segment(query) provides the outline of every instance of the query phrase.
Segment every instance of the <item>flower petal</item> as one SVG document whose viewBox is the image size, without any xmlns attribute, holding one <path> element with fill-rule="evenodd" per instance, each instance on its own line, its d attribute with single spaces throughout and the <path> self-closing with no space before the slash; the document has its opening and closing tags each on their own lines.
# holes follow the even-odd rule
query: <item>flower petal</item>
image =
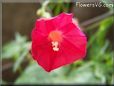
<svg viewBox="0 0 114 86">
<path fill-rule="evenodd" d="M 83 59 L 86 53 L 86 48 L 84 43 L 80 48 L 69 42 L 70 41 L 65 40 L 61 45 L 60 50 L 57 54 L 55 58 L 54 59 L 54 63 L 52 69 L 52 70 L 61 66 L 66 65 L 78 60 Z"/>
<path fill-rule="evenodd" d="M 39 46 L 38 46 L 34 44 L 33 43 L 32 50 L 32 54 L 34 58 L 38 63 L 40 65 L 48 72 L 50 72 L 52 69 L 53 59 L 55 55 L 55 53 L 52 48 L 51 43 L 48 41 L 44 43 L 46 43 L 46 44 Z"/>
<path fill-rule="evenodd" d="M 45 35 L 49 34 L 47 32 L 46 24 L 45 23 L 45 19 L 41 18 L 42 19 L 37 19 L 36 23 L 35 24 L 35 29 L 37 29 L 37 31 Z"/>
<path fill-rule="evenodd" d="M 55 29 L 61 28 L 62 27 L 72 22 L 72 17 L 73 15 L 72 14 L 62 13 L 61 14 L 53 18 L 53 22 L 56 28 Z"/>
<path fill-rule="evenodd" d="M 83 32 L 81 32 L 79 27 L 72 22 L 73 23 L 70 23 L 63 27 L 58 30 L 61 30 L 66 37 L 68 35 L 75 36 L 73 35 L 78 36 L 85 36 Z"/>
<path fill-rule="evenodd" d="M 46 35 L 51 31 L 55 29 L 55 27 L 53 23 L 52 19 L 48 19 L 43 18 L 39 19 L 36 21 L 35 27 L 38 31 L 38 32 L 42 33 Z"/>
<path fill-rule="evenodd" d="M 32 41 L 33 43 L 39 45 L 45 42 L 46 37 L 47 39 L 47 35 L 44 35 L 46 34 L 39 32 L 41 31 L 37 31 L 39 30 L 35 28 L 35 30 L 34 28 L 31 35 Z"/>
</svg>

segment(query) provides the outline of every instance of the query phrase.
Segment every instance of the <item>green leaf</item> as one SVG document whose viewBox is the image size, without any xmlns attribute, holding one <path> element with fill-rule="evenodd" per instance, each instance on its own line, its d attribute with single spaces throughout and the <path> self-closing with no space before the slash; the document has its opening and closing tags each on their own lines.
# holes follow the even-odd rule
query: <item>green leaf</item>
<svg viewBox="0 0 114 86">
<path fill-rule="evenodd" d="M 17 58 L 20 54 L 23 48 L 22 47 L 26 42 L 26 38 L 19 35 L 19 33 L 16 33 L 15 38 L 15 40 L 11 41 L 12 42 L 5 44 L 7 45 L 4 45 L 3 49 L 2 53 L 3 51 L 2 55 L 2 59 L 8 59 L 13 58 Z"/>
<path fill-rule="evenodd" d="M 16 46 L 18 45 L 13 41 L 3 47 L 3 50 L 2 59 L 7 59 L 11 58 L 15 56 L 18 56 L 20 51 L 21 51 L 21 47 L 20 46 Z"/>
<path fill-rule="evenodd" d="M 104 70 L 101 69 L 101 70 L 98 68 L 96 68 L 96 63 L 94 62 L 85 62 L 82 66 L 76 69 L 74 69 L 70 75 L 71 76 L 69 77 L 74 79 L 76 83 L 81 84 L 89 84 L 87 83 L 92 84 L 97 84 L 95 83 L 100 84 L 102 83 L 102 84 L 106 83 L 106 80 L 104 75 L 103 72 L 100 72 Z M 73 77 L 74 76 L 76 77 Z"/>
<path fill-rule="evenodd" d="M 90 39 L 89 40 L 87 47 L 89 48 L 92 44 L 95 44 L 96 46 L 95 42 L 96 44 L 97 42 L 97 47 L 96 47 L 97 49 L 99 44 L 100 46 L 103 45 L 103 44 L 105 40 L 106 34 L 110 28 L 109 27 L 113 24 L 114 20 L 113 21 L 114 17 L 109 17 L 105 19 L 100 22 L 100 24 L 99 28 L 95 34 L 94 32 L 94 36 L 92 32 L 91 36 L 92 35 Z M 97 39 L 97 40 L 96 41 L 96 39 Z"/>
<path fill-rule="evenodd" d="M 105 40 L 106 34 L 110 28 L 109 27 L 113 24 L 114 20 L 113 21 L 114 17 L 110 17 L 106 19 L 101 22 L 100 25 L 99 29 L 96 34 L 97 38 L 97 42 L 101 44 L 102 46 Z"/>
<path fill-rule="evenodd" d="M 21 76 L 15 81 L 15 84 L 27 84 L 25 83 L 30 84 L 77 84 L 81 83 L 79 84 L 92 83 L 105 83 L 105 80 L 102 80 L 103 75 L 101 71 L 101 73 L 98 74 L 100 75 L 96 75 L 96 70 L 100 71 L 97 68 L 94 72 L 93 68 L 94 64 L 92 63 L 86 63 L 88 64 L 81 66 L 83 67 L 80 67 L 77 69 L 72 70 L 70 74 L 70 76 L 66 77 L 65 74 L 67 70 L 66 71 L 66 67 L 63 67 L 55 70 L 49 73 L 46 72 L 40 67 L 36 64 L 32 64 L 28 66 Z M 97 77 L 99 78 L 96 78 Z"/>
<path fill-rule="evenodd" d="M 14 64 L 13 71 L 15 72 L 19 67 L 24 60 L 28 53 L 30 49 L 31 42 L 29 43 L 29 42 L 23 45 L 22 46 L 22 52 L 16 60 Z"/>
<path fill-rule="evenodd" d="M 52 82 L 52 78 L 49 73 L 48 73 L 43 70 L 36 64 L 33 64 L 29 66 L 28 67 L 21 76 L 17 79 L 15 84 L 40 84 L 51 83 Z"/>
<path fill-rule="evenodd" d="M 31 42 L 27 42 L 27 41 L 26 37 L 22 36 L 18 33 L 16 33 L 15 38 L 16 39 L 7 44 L 3 47 L 3 55 L 2 59 L 9 59 L 13 58 L 13 59 L 15 63 L 14 64 L 13 71 L 15 72 L 20 66 L 26 56 L 30 49 Z"/>
<path fill-rule="evenodd" d="M 21 56 L 19 56 L 16 60 L 14 64 L 13 71 L 15 72 L 19 67 L 24 60 L 24 59 L 28 52 L 26 49 L 24 52 L 23 50 L 23 54 L 22 52 Z"/>
<path fill-rule="evenodd" d="M 114 75 L 113 73 L 111 81 L 111 85 L 114 85 Z"/>
</svg>

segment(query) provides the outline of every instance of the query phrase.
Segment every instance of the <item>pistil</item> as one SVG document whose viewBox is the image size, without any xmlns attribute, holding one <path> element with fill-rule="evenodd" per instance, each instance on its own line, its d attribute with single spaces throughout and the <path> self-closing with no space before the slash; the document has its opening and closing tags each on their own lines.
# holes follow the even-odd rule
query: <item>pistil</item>
<svg viewBox="0 0 114 86">
<path fill-rule="evenodd" d="M 54 51 L 59 51 L 59 45 L 62 40 L 62 35 L 60 31 L 51 31 L 49 34 L 48 39 L 51 40 L 52 46 Z"/>
</svg>

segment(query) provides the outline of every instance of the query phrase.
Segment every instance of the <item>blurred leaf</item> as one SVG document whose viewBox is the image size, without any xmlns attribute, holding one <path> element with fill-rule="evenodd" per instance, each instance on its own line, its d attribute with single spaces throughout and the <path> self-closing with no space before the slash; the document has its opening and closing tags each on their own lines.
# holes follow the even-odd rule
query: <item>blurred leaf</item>
<svg viewBox="0 0 114 86">
<path fill-rule="evenodd" d="M 62 5 L 61 3 L 57 3 L 57 5 L 54 10 L 54 15 L 58 15 L 61 11 Z"/>
<path fill-rule="evenodd" d="M 87 83 L 92 84 L 102 84 L 100 83 L 104 84 L 106 82 L 101 82 L 103 81 L 99 78 L 100 79 L 96 78 L 96 77 L 94 73 L 91 68 L 88 68 L 85 70 L 79 72 L 81 73 L 77 74 L 76 75 L 77 78 L 74 78 L 76 83 L 81 84 L 89 84 Z"/>
<path fill-rule="evenodd" d="M 11 42 L 6 44 L 5 46 L 4 44 L 3 50 L 2 59 L 16 58 L 20 55 L 20 51 L 21 52 L 23 48 L 22 47 L 25 42 L 26 44 L 26 38 L 25 37 L 21 37 L 18 32 L 17 34 L 16 32 L 15 39 L 16 40 L 11 41 Z"/>
<path fill-rule="evenodd" d="M 82 60 L 80 60 L 75 62 L 72 64 L 75 66 L 80 66 L 85 62 Z"/>
<path fill-rule="evenodd" d="M 111 84 L 114 85 L 114 73 L 112 76 Z"/>
<path fill-rule="evenodd" d="M 48 73 L 46 72 L 42 69 L 36 64 L 33 64 L 29 66 L 28 67 L 20 77 L 16 80 L 16 84 L 42 84 L 49 83 L 53 83 L 52 80 L 52 78 L 50 74 L 52 73 Z"/>
<path fill-rule="evenodd" d="M 100 82 L 105 84 L 106 82 L 106 76 L 104 75 L 104 71 L 101 65 L 96 64 L 95 67 L 95 69 L 94 69 L 96 77 L 101 80 Z"/>
<path fill-rule="evenodd" d="M 95 32 L 94 36 L 92 32 L 91 36 L 92 35 L 90 39 L 89 38 L 88 46 L 89 48 L 92 43 L 94 44 L 96 42 L 97 42 L 97 43 L 102 45 L 103 44 L 105 40 L 104 41 L 107 31 L 109 30 L 107 29 L 111 29 L 109 27 L 113 24 L 114 20 L 113 19 L 114 17 L 111 17 L 107 18 L 100 22 L 100 26 L 96 33 Z M 96 40 L 96 39 L 97 39 L 98 40 Z"/>
<path fill-rule="evenodd" d="M 9 59 L 13 58 L 14 62 L 15 61 L 13 69 L 14 72 L 17 70 L 23 61 L 30 49 L 30 47 L 31 43 L 29 41 L 28 43 L 26 37 L 22 36 L 18 33 L 16 33 L 15 38 L 15 40 L 14 40 L 8 44 L 6 44 L 3 48 L 3 55 L 2 59 Z"/>
<path fill-rule="evenodd" d="M 111 30 L 110 26 L 113 24 L 114 20 L 113 19 L 114 17 L 109 17 L 100 22 L 100 24 L 99 29 L 95 32 L 92 33 L 91 35 L 92 35 L 89 40 L 88 45 L 88 55 L 87 57 L 91 59 L 89 60 L 88 58 L 88 61 L 92 60 L 93 61 L 97 64 L 96 65 L 94 69 L 96 72 L 95 71 L 95 76 L 99 79 L 100 77 L 100 80 L 98 81 L 110 83 L 112 74 L 113 72 L 113 68 L 112 70 L 113 66 L 112 55 L 113 51 L 112 53 L 111 48 L 112 47 L 110 41 L 107 39 L 106 38 L 107 34 L 109 30 L 110 28 Z"/>
<path fill-rule="evenodd" d="M 56 83 L 60 84 L 67 83 L 71 83 L 71 82 L 67 80 L 64 76 L 64 72 L 62 68 L 56 69 L 56 70 L 49 73 L 45 72 L 43 69 L 38 66 L 38 64 L 33 64 L 29 66 L 28 67 L 20 77 L 16 80 L 15 84 L 26 84 L 24 83 L 31 84 L 58 84 Z"/>
<path fill-rule="evenodd" d="M 110 41 L 106 40 L 104 46 L 99 48 L 101 49 L 100 50 L 98 54 L 96 55 L 96 59 L 99 59 L 100 62 L 102 60 L 105 59 L 106 56 L 105 56 L 106 52 L 105 54 L 106 51 L 109 47 L 109 42 Z M 104 55 L 105 57 L 103 57 Z M 101 58 L 102 57 L 104 58 Z"/>
<path fill-rule="evenodd" d="M 105 76 L 104 75 L 102 71 L 101 73 L 102 69 L 101 71 L 98 67 L 96 67 L 97 64 L 93 62 L 85 62 L 82 66 L 77 69 L 72 70 L 72 74 L 71 72 L 70 77 L 74 79 L 76 83 L 81 84 L 89 84 L 87 83 L 92 84 L 96 84 L 94 83 L 101 84 L 105 84 L 106 82 Z M 72 77 L 75 76 L 74 78 Z"/>
<path fill-rule="evenodd" d="M 14 56 L 18 56 L 20 51 L 20 46 L 16 46 L 18 45 L 14 42 L 16 41 L 14 41 L 10 42 L 10 43 L 5 45 L 3 48 L 2 60 L 3 59 L 8 59 L 13 57 Z"/>
<path fill-rule="evenodd" d="M 87 63 L 85 66 L 84 64 L 82 69 L 82 67 L 71 71 L 70 75 L 71 76 L 67 77 L 64 75 L 66 71 L 64 69 L 65 67 L 60 68 L 53 71 L 49 73 L 46 72 L 36 64 L 33 64 L 29 66 L 28 67 L 18 79 L 16 80 L 15 84 L 26 84 L 24 83 L 31 84 L 74 84 L 78 83 L 76 84 L 81 83 L 83 84 L 88 83 L 105 83 L 105 80 L 101 80 L 104 79 L 104 74 L 103 76 L 102 72 L 96 75 L 96 71 L 99 72 L 99 71 L 97 68 L 94 72 L 93 69 L 93 63 Z M 97 77 L 99 78 L 96 78 Z"/>
<path fill-rule="evenodd" d="M 18 33 L 15 34 L 15 39 L 17 43 L 25 43 L 27 39 L 26 37 L 22 36 Z"/>
<path fill-rule="evenodd" d="M 17 59 L 16 60 L 14 64 L 13 71 L 15 72 L 19 67 L 24 60 L 24 59 L 29 52 L 31 43 L 27 42 L 29 43 L 24 44 L 22 48 L 23 48 L 23 49 L 21 53 Z"/>
<path fill-rule="evenodd" d="M 18 57 L 14 64 L 13 70 L 14 72 L 18 69 L 20 65 L 23 61 L 28 52 L 28 50 L 27 50 L 23 51 L 23 52 L 19 57 L 19 59 Z"/>
<path fill-rule="evenodd" d="M 104 42 L 106 35 L 106 34 L 110 28 L 109 27 L 113 24 L 114 20 L 113 19 L 114 17 L 110 17 L 106 19 L 101 22 L 100 25 L 99 29 L 96 34 L 97 36 L 97 40 L 99 44 L 100 42 L 101 46 Z"/>
</svg>

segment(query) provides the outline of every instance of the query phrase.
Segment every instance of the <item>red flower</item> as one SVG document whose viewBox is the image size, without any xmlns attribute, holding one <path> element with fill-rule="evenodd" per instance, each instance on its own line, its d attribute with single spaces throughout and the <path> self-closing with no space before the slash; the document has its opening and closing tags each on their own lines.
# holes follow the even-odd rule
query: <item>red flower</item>
<svg viewBox="0 0 114 86">
<path fill-rule="evenodd" d="M 52 70 L 64 65 L 69 64 L 73 62 L 83 58 L 86 54 L 86 46 L 87 42 L 86 37 L 82 31 L 81 33 L 81 31 L 77 24 L 73 22 L 72 18 L 72 14 L 62 13 L 61 14 L 55 17 L 49 18 L 51 19 L 46 19 L 42 18 L 37 20 L 34 28 L 32 32 L 32 50 L 31 50 L 33 58 L 38 62 L 38 64 L 42 66 L 46 71 L 50 72 Z"/>
</svg>

